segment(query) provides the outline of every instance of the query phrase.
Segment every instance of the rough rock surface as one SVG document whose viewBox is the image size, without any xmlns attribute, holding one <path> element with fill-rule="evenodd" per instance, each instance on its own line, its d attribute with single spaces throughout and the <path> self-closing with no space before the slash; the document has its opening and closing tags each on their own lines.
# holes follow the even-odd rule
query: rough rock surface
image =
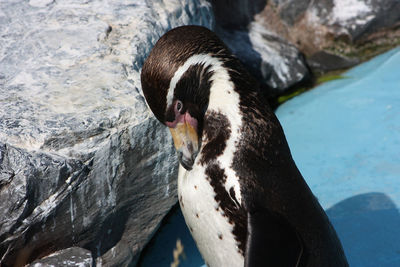
<svg viewBox="0 0 400 267">
<path fill-rule="evenodd" d="M 341 57 L 340 61 L 350 66 L 358 63 L 368 57 L 381 52 L 381 47 L 386 48 L 400 43 L 400 2 L 396 0 L 308 0 L 301 1 L 291 0 L 273 0 L 268 3 L 264 10 L 256 15 L 255 21 L 293 44 L 309 57 L 323 51 Z M 326 65 L 315 69 L 320 71 L 333 70 L 334 66 Z M 335 68 L 341 68 L 344 64 L 340 64 Z"/>
<path fill-rule="evenodd" d="M 221 38 L 246 66 L 251 73 L 264 85 L 264 93 L 269 98 L 275 97 L 282 94 L 294 86 L 307 82 L 310 78 L 310 73 L 304 58 L 297 48 L 286 40 L 267 28 L 260 22 L 255 20 L 254 16 L 265 8 L 267 1 L 259 0 L 255 1 L 243 0 L 244 1 L 215 0 L 213 3 L 217 27 L 216 28 L 217 33 Z M 229 5 L 229 9 L 225 8 Z"/>
<path fill-rule="evenodd" d="M 252 74 L 261 82 L 267 85 L 265 93 L 268 98 L 278 96 L 293 86 L 309 79 L 310 74 L 304 58 L 297 48 L 278 36 L 275 35 L 259 24 L 254 22 L 249 25 L 247 30 L 223 30 L 219 31 L 219 36 L 247 67 Z"/>
<path fill-rule="evenodd" d="M 305 85 L 313 79 L 308 66 L 316 73 L 324 72 L 351 67 L 400 43 L 400 2 L 396 0 L 275 0 L 268 1 L 264 0 L 212 0 L 216 21 L 216 30 L 219 35 L 230 48 L 243 61 L 250 72 L 259 79 L 264 86 L 266 96 L 272 98 L 280 95 L 295 87 Z"/>
<path fill-rule="evenodd" d="M 344 69 L 349 68 L 359 63 L 359 60 L 355 58 L 351 59 L 346 57 L 333 54 L 322 50 L 322 51 L 317 52 L 315 53 L 306 60 L 308 64 L 312 69 L 317 70 L 321 72 L 327 72 L 333 70 Z"/>
<path fill-rule="evenodd" d="M 165 214 L 176 201 L 176 160 L 169 135 L 148 110 L 140 91 L 139 70 L 153 43 L 168 29 L 185 24 L 199 24 L 211 27 L 213 20 L 210 4 L 206 0 L 182 1 L 155 0 L 151 1 L 61 1 L 35 0 L 15 2 L 10 0 L 1 2 L 0 17 L 0 258 L 2 266 L 19 266 L 61 249 L 77 246 L 90 250 L 97 264 L 102 263 L 107 266 L 125 266 L 135 260 Z"/>
<path fill-rule="evenodd" d="M 72 247 L 67 249 L 56 252 L 50 255 L 39 260 L 34 261 L 29 267 L 51 267 L 55 266 L 60 267 L 92 267 L 93 261 L 91 252 L 85 249 L 77 247 Z"/>
</svg>

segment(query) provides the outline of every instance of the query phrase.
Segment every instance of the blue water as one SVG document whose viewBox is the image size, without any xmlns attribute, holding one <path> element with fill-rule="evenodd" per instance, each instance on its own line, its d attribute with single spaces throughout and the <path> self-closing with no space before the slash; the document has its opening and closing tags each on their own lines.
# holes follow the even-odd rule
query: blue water
<svg viewBox="0 0 400 267">
<path fill-rule="evenodd" d="M 310 187 L 326 211 L 338 233 L 351 266 L 357 267 L 378 266 L 400 266 L 400 94 L 400 47 L 375 58 L 345 73 L 345 79 L 329 82 L 295 98 L 279 107 L 277 115 L 282 124 L 295 161 Z"/>
<path fill-rule="evenodd" d="M 339 235 L 351 267 L 391 267 L 400 266 L 400 48 L 396 48 L 354 68 L 344 74 L 344 79 L 328 82 L 285 103 L 279 107 L 276 113 L 283 127 L 296 163 L 310 187 L 326 211 Z M 170 218 L 150 247 L 142 262 L 142 267 L 169 266 L 172 261 L 172 251 L 178 238 L 182 240 L 186 258 L 181 260 L 180 267 L 198 267 L 204 264 L 186 227 L 179 209 Z"/>
</svg>

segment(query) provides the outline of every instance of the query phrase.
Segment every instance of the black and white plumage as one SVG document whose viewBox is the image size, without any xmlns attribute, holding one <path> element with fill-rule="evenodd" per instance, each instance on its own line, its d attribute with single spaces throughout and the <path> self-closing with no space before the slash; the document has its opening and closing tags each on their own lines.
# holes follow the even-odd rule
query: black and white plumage
<svg viewBox="0 0 400 267">
<path fill-rule="evenodd" d="M 198 26 L 185 26 L 173 29 L 160 38 L 145 61 L 141 75 L 142 86 L 148 105 L 159 120 L 170 128 L 181 165 L 178 180 L 178 197 L 185 220 L 207 265 L 212 267 L 231 266 L 348 266 L 341 244 L 325 213 L 312 193 L 295 165 L 279 122 L 260 94 L 258 84 L 213 32 Z"/>
</svg>

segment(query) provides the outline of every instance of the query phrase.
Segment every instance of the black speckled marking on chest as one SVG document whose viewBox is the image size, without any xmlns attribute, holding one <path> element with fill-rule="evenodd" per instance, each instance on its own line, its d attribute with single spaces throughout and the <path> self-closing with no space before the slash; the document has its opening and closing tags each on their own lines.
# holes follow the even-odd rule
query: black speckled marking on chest
<svg viewBox="0 0 400 267">
<path fill-rule="evenodd" d="M 244 256 L 245 248 L 247 231 L 246 224 L 247 220 L 247 216 L 243 209 L 238 206 L 234 201 L 226 190 L 224 184 L 227 178 L 223 169 L 221 169 L 219 165 L 215 163 L 210 163 L 206 168 L 205 174 L 207 175 L 207 179 L 210 183 L 215 193 L 215 200 L 220 206 L 223 212 L 223 216 L 228 218 L 229 223 L 233 225 L 233 229 L 232 232 L 238 244 L 238 248 L 240 253 Z"/>
<path fill-rule="evenodd" d="M 225 115 L 218 112 L 213 111 L 206 115 L 204 122 L 204 127 L 203 134 L 207 142 L 207 143 L 202 150 L 200 162 L 203 165 L 215 159 L 222 154 L 226 147 L 226 142 L 229 138 L 231 134 L 231 125 L 228 119 Z"/>
</svg>

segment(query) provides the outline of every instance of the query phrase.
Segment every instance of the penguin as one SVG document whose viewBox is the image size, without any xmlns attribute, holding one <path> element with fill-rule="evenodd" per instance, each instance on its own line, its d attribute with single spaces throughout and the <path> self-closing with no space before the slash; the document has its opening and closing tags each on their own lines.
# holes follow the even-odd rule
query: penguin
<svg viewBox="0 0 400 267">
<path fill-rule="evenodd" d="M 267 266 L 294 267 L 298 266 L 339 267 L 348 265 L 341 243 L 327 216 L 300 173 L 293 159 L 281 125 L 262 95 L 259 84 L 214 32 L 201 26 L 182 26 L 168 31 L 158 40 L 145 61 L 141 73 L 141 85 L 147 104 L 158 120 L 169 128 L 179 160 L 178 189 L 178 198 L 185 221 L 207 266 L 213 267 L 236 266 Z"/>
</svg>

